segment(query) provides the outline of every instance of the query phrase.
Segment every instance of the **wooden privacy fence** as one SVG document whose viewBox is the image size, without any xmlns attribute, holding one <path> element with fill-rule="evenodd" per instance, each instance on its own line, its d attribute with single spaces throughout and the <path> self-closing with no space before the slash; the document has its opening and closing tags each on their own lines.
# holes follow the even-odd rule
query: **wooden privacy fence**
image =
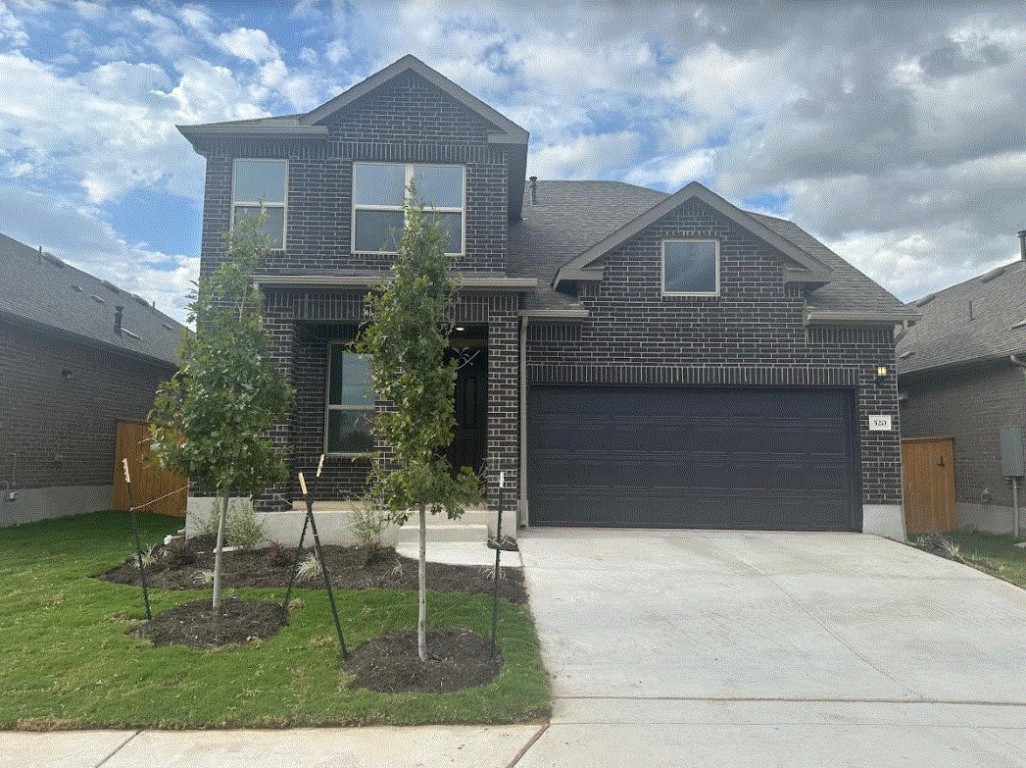
<svg viewBox="0 0 1026 768">
<path fill-rule="evenodd" d="M 149 427 L 146 422 L 124 420 L 117 423 L 116 460 L 113 476 L 113 504 L 116 509 L 129 510 L 128 492 L 122 469 L 122 460 L 127 458 L 131 475 L 133 496 L 136 508 L 148 512 L 184 518 L 186 509 L 188 480 L 167 472 L 149 460 L 150 454 Z"/>
<path fill-rule="evenodd" d="M 901 440 L 902 472 L 906 526 L 908 535 L 954 530 L 957 526 L 955 495 L 953 437 L 947 436 L 907 438 Z"/>
</svg>

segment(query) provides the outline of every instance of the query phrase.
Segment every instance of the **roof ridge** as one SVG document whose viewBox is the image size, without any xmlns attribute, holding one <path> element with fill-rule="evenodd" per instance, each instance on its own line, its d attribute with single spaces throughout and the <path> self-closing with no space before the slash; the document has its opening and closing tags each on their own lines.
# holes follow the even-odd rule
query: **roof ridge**
<svg viewBox="0 0 1026 768">
<path fill-rule="evenodd" d="M 981 285 L 987 285 L 991 283 L 998 284 L 1001 277 L 1009 277 L 1016 273 L 1012 271 L 1019 264 L 1026 266 L 1026 262 L 1019 258 L 1015 258 L 1014 260 L 994 266 L 981 273 L 976 274 L 964 280 L 936 290 L 915 299 L 911 303 L 918 302 L 930 295 L 934 300 L 953 290 L 975 282 Z M 982 279 L 987 277 L 998 270 L 1004 270 L 1003 274 L 999 273 L 986 280 Z"/>
</svg>

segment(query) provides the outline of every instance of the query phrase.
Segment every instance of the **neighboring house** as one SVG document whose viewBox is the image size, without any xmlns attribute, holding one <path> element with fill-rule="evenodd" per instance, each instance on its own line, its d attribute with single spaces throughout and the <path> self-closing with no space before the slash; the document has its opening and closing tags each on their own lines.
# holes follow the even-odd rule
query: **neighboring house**
<svg viewBox="0 0 1026 768">
<path fill-rule="evenodd" d="M 311 472 L 322 452 L 329 454 L 318 494 L 338 501 L 361 494 L 369 465 L 365 452 L 373 445 L 366 420 L 376 407 L 365 360 L 349 347 L 364 319 L 364 294 L 390 269 L 392 234 L 403 222 L 404 185 L 412 178 L 447 228 L 460 282 L 452 347 L 464 360 L 456 386 L 458 424 L 451 456 L 459 463 L 486 469 L 488 502 L 494 510 L 502 471 L 522 524 L 872 531 L 903 537 L 894 329 L 915 313 L 788 220 L 743 211 L 696 182 L 671 195 L 618 182 L 524 181 L 529 133 L 410 55 L 307 114 L 179 128 L 207 162 L 201 271 L 208 275 L 224 257 L 223 234 L 235 218 L 265 207 L 270 215 L 269 232 L 279 245 L 259 276 L 274 353 L 298 390 L 291 421 L 273 434 L 280 448 L 289 448 L 293 469 Z M 294 481 L 269 491 L 257 504 L 262 511 L 291 510 L 300 490 Z M 870 415 L 890 416 L 890 431 L 869 431 Z"/>
<path fill-rule="evenodd" d="M 145 419 L 158 385 L 176 372 L 177 346 L 183 327 L 138 297 L 74 268 L 54 256 L 0 234 L 0 493 L 0 526 L 111 508 L 117 420 Z"/>
<path fill-rule="evenodd" d="M 954 437 L 956 512 L 959 525 L 1010 534 L 1014 525 L 1012 481 L 1002 473 L 1000 431 L 1002 426 L 1026 426 L 1026 316 L 1026 246 L 1022 259 L 918 300 L 915 305 L 922 317 L 898 343 L 898 367 L 903 437 L 950 436 Z M 1026 499 L 1026 494 L 1020 494 L 1020 504 Z"/>
</svg>

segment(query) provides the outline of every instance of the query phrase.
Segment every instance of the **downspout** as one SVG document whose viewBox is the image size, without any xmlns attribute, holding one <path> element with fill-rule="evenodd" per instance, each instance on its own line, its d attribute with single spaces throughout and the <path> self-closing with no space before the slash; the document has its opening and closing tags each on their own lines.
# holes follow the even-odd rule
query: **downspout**
<svg viewBox="0 0 1026 768">
<path fill-rule="evenodd" d="M 527 485 L 527 339 L 528 317 L 522 315 L 521 320 L 519 347 L 519 400 L 520 432 L 518 485 L 519 491 L 517 527 L 529 527 L 529 517 Z"/>
</svg>

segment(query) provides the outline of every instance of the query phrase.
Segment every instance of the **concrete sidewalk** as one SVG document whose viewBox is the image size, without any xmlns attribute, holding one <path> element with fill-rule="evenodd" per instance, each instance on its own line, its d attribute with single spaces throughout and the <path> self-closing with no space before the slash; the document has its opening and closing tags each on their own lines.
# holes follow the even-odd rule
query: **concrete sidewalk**
<svg viewBox="0 0 1026 768">
<path fill-rule="evenodd" d="M 504 768 L 517 762 L 521 754 L 542 729 L 541 725 L 511 726 L 378 727 L 243 731 L 91 731 L 40 733 L 0 732 L 0 768 L 251 768 L 281 768 L 288 765 L 309 768 L 417 768 L 435 766 L 458 768 Z"/>
</svg>

